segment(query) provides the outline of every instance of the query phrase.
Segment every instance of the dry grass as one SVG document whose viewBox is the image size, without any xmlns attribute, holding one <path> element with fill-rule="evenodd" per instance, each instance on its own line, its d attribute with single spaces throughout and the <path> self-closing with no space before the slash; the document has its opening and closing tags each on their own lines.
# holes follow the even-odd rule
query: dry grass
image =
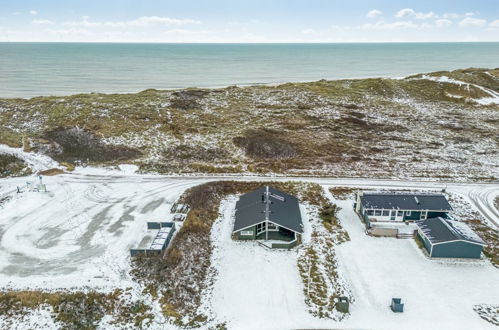
<svg viewBox="0 0 499 330">
<path fill-rule="evenodd" d="M 54 319 L 62 329 L 96 329 L 105 315 L 109 315 L 114 319 L 110 322 L 119 326 L 132 325 L 136 328 L 141 328 L 149 323 L 154 317 L 150 312 L 150 308 L 141 301 L 136 301 L 130 302 L 126 294 L 121 290 L 118 289 L 110 293 L 101 293 L 93 291 L 87 292 L 55 292 L 33 291 L 4 291 L 0 292 L 0 314 L 5 320 L 6 324 L 10 324 L 18 318 L 21 318 L 26 315 L 31 311 L 48 305 L 52 309 Z"/>
<path fill-rule="evenodd" d="M 52 176 L 61 174 L 65 173 L 64 170 L 56 168 L 52 168 L 52 169 L 45 170 L 38 173 L 39 175 L 48 176 Z"/>
<path fill-rule="evenodd" d="M 330 188 L 329 190 L 334 197 L 339 200 L 344 200 L 348 199 L 353 195 L 356 190 L 356 189 L 349 187 L 332 187 L 334 188 Z"/>
<path fill-rule="evenodd" d="M 278 131 L 267 129 L 259 129 L 255 130 L 251 130 L 245 131 L 243 136 L 234 137 L 233 141 L 235 145 L 244 149 L 246 156 L 258 160 L 264 159 L 267 160 L 281 160 L 294 158 L 297 154 L 296 147 L 291 143 L 285 140 Z"/>
<path fill-rule="evenodd" d="M 51 157 L 59 161 L 73 163 L 77 161 L 81 161 L 95 163 L 100 163 L 131 160 L 137 158 L 141 155 L 141 152 L 132 148 L 126 146 L 108 145 L 102 143 L 101 139 L 90 131 L 74 127 L 71 128 L 61 128 L 47 132 L 45 136 L 49 143 L 48 152 Z"/>
<path fill-rule="evenodd" d="M 14 155 L 8 154 L 0 154 L 0 178 L 4 177 L 13 176 L 17 176 L 30 174 L 31 172 L 23 160 L 18 158 Z"/>
<path fill-rule="evenodd" d="M 483 221 L 476 219 L 466 219 L 465 221 L 488 245 L 483 249 L 483 253 L 491 262 L 495 267 L 499 268 L 499 232 L 496 228 L 492 228 L 484 224 Z"/>
</svg>

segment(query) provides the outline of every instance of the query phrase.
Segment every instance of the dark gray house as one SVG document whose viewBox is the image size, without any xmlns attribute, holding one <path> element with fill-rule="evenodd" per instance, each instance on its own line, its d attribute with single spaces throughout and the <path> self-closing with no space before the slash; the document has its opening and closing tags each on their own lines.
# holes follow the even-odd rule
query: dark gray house
<svg viewBox="0 0 499 330">
<path fill-rule="evenodd" d="M 270 187 L 266 186 L 243 195 L 241 195 L 236 205 L 235 219 L 233 231 L 233 238 L 239 240 L 261 240 L 265 241 L 267 246 L 275 248 L 291 248 L 300 242 L 303 231 L 303 227 L 298 198 Z"/>
<path fill-rule="evenodd" d="M 439 217 L 447 217 L 447 213 L 453 210 L 452 208 L 444 195 L 435 193 L 405 192 L 358 192 L 355 207 L 356 212 L 362 217 L 368 226 L 373 222 L 396 222 L 424 220 L 428 218 Z"/>
<path fill-rule="evenodd" d="M 448 219 L 444 219 L 439 217 L 420 221 L 417 222 L 418 230 L 418 236 L 423 243 L 430 257 L 445 258 L 474 258 L 479 259 L 483 248 L 487 244 L 468 226 L 462 222 Z"/>
</svg>

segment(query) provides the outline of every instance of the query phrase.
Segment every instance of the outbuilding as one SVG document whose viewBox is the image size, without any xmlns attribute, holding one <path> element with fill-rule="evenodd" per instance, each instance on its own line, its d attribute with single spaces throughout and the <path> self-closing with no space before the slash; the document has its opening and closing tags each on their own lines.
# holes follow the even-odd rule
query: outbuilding
<svg viewBox="0 0 499 330">
<path fill-rule="evenodd" d="M 418 230 L 418 236 L 421 240 L 430 257 L 441 258 L 470 258 L 479 259 L 483 248 L 486 244 L 470 227 L 463 222 L 454 220 L 446 219 L 439 217 L 417 222 Z"/>
<path fill-rule="evenodd" d="M 355 205 L 355 209 L 370 228 L 372 222 L 400 222 L 424 220 L 428 218 L 441 217 L 447 217 L 447 214 L 453 209 L 443 194 L 433 193 L 409 192 L 358 192 Z"/>
<path fill-rule="evenodd" d="M 264 241 L 266 246 L 277 248 L 290 248 L 296 245 L 300 242 L 303 231 L 302 219 L 298 199 L 291 195 L 265 185 L 264 187 L 240 196 L 236 206 L 235 219 L 233 231 L 233 238 L 237 240 L 259 240 Z"/>
</svg>

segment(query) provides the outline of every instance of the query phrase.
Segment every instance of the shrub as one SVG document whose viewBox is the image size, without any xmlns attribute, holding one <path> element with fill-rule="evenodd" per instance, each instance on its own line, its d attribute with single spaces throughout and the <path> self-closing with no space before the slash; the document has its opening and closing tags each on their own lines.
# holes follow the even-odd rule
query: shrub
<svg viewBox="0 0 499 330">
<path fill-rule="evenodd" d="M 234 144 L 239 147 L 244 148 L 246 156 L 256 159 L 265 159 L 278 160 L 294 158 L 297 154 L 296 147 L 291 143 L 287 141 L 283 138 L 284 134 L 268 129 L 259 129 L 257 130 L 249 130 L 245 132 L 243 136 L 235 137 L 233 140 Z"/>
</svg>

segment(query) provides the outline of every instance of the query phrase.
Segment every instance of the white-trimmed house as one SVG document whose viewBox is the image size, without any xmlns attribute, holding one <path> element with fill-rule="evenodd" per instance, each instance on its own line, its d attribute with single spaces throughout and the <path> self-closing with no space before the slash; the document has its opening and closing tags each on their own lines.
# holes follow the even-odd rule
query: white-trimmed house
<svg viewBox="0 0 499 330">
<path fill-rule="evenodd" d="M 298 198 L 268 186 L 266 186 L 243 195 L 241 195 L 236 205 L 235 219 L 232 237 L 237 240 L 263 240 L 271 243 L 266 245 L 276 248 L 291 248 L 300 242 L 303 231 L 303 227 Z"/>
<path fill-rule="evenodd" d="M 402 222 L 424 220 L 428 218 L 441 217 L 446 217 L 452 208 L 444 195 L 435 193 L 405 192 L 364 192 L 362 191 L 357 193 L 355 207 L 356 212 L 361 216 L 370 228 L 372 222 Z"/>
</svg>

